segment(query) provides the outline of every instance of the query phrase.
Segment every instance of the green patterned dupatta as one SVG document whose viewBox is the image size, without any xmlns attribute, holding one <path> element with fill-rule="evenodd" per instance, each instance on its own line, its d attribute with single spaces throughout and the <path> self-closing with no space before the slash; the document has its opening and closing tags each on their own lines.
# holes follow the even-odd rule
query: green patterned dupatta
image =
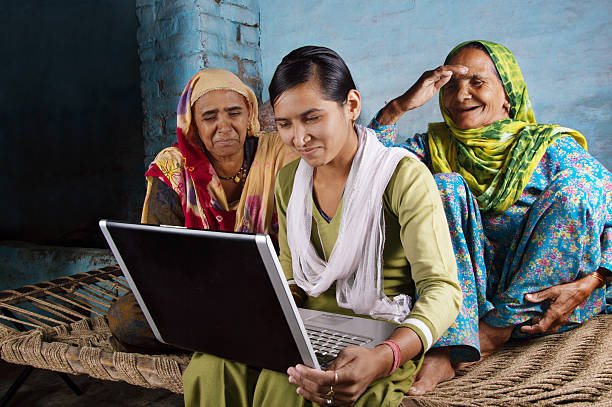
<svg viewBox="0 0 612 407">
<path fill-rule="evenodd" d="M 481 210 L 488 212 L 503 212 L 519 199 L 533 172 L 550 144 L 560 137 L 571 136 L 586 149 L 586 140 L 582 134 L 574 130 L 550 124 L 536 124 L 525 82 L 517 62 L 512 53 L 502 45 L 487 41 L 470 41 L 460 44 L 451 51 L 445 61 L 445 65 L 461 49 L 467 44 L 475 42 L 482 44 L 487 50 L 502 80 L 504 88 L 510 104 L 509 119 L 500 120 L 484 127 L 473 129 L 460 129 L 455 126 L 442 101 L 443 89 L 440 90 L 439 100 L 444 123 L 430 123 L 428 129 L 430 150 L 434 172 L 439 173 L 456 172 L 463 176 L 477 199 Z"/>
</svg>

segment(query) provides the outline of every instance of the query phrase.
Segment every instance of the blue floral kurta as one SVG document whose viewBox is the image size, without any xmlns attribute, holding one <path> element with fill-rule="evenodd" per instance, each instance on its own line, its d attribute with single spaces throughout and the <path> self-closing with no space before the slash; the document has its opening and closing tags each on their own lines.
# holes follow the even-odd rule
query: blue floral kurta
<svg viewBox="0 0 612 407">
<path fill-rule="evenodd" d="M 492 326 L 517 326 L 512 336 L 526 336 L 517 328 L 546 310 L 547 302 L 537 304 L 528 302 L 523 297 L 525 293 L 540 291 L 551 286 L 573 281 L 603 267 L 612 271 L 612 174 L 570 137 L 562 137 L 549 146 L 518 201 L 501 214 L 480 213 L 476 200 L 461 176 L 453 173 L 435 175 L 445 208 L 458 265 L 458 272 L 464 294 L 463 308 L 455 323 L 442 337 L 435 346 L 453 346 L 451 356 L 454 360 L 474 360 L 474 351 L 479 350 L 478 331 L 479 317 Z M 589 298 L 574 311 L 561 331 L 570 329 L 602 312 L 612 313 L 612 288 L 610 284 L 594 291 Z M 413 152 L 431 169 L 428 134 L 418 134 L 399 145 Z M 382 126 L 373 119 L 369 126 L 378 133 L 380 142 L 388 146 L 393 145 L 397 134 L 396 125 Z"/>
</svg>

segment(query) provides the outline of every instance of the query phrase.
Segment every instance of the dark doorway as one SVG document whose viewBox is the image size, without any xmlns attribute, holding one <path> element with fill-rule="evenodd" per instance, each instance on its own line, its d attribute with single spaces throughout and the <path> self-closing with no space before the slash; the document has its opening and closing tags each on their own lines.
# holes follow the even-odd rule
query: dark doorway
<svg viewBox="0 0 612 407">
<path fill-rule="evenodd" d="M 45 244 L 76 246 L 106 247 L 97 228 L 100 217 L 137 220 L 144 192 L 142 121 L 139 66 L 136 35 L 137 24 L 134 1 L 113 0 L 21 0 L 3 2 L 0 12 L 0 46 L 3 56 L 0 66 L 1 89 L 0 94 L 0 157 L 4 170 L 0 172 L 0 240 L 20 240 Z"/>
</svg>

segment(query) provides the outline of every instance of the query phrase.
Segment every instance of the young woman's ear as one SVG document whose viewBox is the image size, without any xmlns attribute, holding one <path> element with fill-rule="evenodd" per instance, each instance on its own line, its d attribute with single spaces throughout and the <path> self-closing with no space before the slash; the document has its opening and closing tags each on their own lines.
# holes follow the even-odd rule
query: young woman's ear
<svg viewBox="0 0 612 407">
<path fill-rule="evenodd" d="M 348 92 L 345 104 L 346 113 L 350 120 L 355 121 L 360 116 L 361 108 L 361 99 L 360 95 L 358 91 L 353 89 Z"/>
</svg>

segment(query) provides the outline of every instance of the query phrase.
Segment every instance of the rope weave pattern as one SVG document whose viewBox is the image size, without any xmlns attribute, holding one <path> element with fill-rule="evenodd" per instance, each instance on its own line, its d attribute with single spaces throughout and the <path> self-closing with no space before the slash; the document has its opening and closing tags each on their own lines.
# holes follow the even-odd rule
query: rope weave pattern
<svg viewBox="0 0 612 407">
<path fill-rule="evenodd" d="M 402 403 L 401 407 L 416 406 L 420 407 L 463 406 L 556 406 L 561 405 L 612 406 L 612 315 L 600 315 L 576 329 L 562 334 L 550 335 L 531 340 L 517 340 L 509 343 L 502 350 L 478 363 L 458 371 L 456 376 L 453 380 L 440 384 L 434 392 L 420 397 L 408 396 Z"/>
<path fill-rule="evenodd" d="M 109 267 L 48 282 L 25 286 L 16 290 L 7 290 L 0 293 L 0 357 L 8 362 L 73 374 L 86 374 L 99 379 L 125 382 L 147 388 L 164 388 L 177 393 L 182 393 L 182 373 L 189 362 L 191 355 L 146 355 L 131 353 L 115 352 L 110 342 L 111 332 L 104 317 L 111 302 L 119 296 L 129 292 L 118 267 Z"/>
<path fill-rule="evenodd" d="M 182 375 L 192 355 L 146 355 L 114 351 L 109 341 L 111 333 L 104 315 L 113 299 L 129 291 L 117 267 L 110 267 L 48 282 L 0 292 L 0 357 L 8 362 L 74 374 L 86 374 L 104 380 L 123 381 L 146 388 L 162 388 L 182 394 Z M 420 397 L 406 396 L 401 406 L 435 407 L 464 406 L 555 406 L 562 405 L 583 406 L 612 405 L 612 315 L 599 315 L 595 319 L 572 331 L 556 335 L 551 335 L 528 341 L 513 341 L 489 358 L 458 371 L 453 380 L 440 384 L 434 392 Z M 51 319 L 63 322 L 54 325 Z"/>
</svg>

